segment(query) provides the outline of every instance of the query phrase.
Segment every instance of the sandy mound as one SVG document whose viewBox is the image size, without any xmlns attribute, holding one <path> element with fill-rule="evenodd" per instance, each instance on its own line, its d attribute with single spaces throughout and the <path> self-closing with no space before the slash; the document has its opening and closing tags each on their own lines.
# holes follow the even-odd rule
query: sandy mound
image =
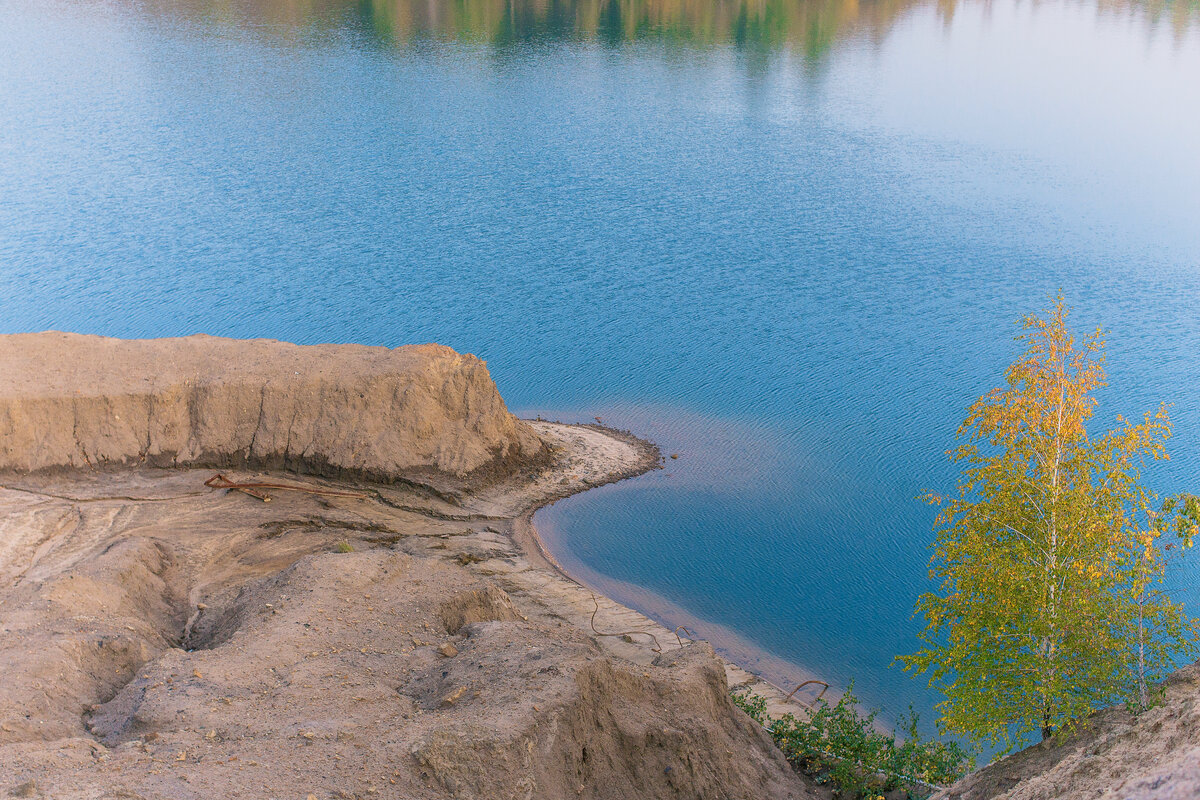
<svg viewBox="0 0 1200 800">
<path fill-rule="evenodd" d="M 512 522 L 488 515 L 430 516 L 416 510 L 421 503 L 440 503 L 414 487 L 394 486 L 364 499 L 277 492 L 270 503 L 202 486 L 210 471 L 143 469 L 78 475 L 37 475 L 0 487 L 0 670 L 0 793 L 57 798 L 376 798 L 590 798 L 594 799 L 813 797 L 760 730 L 730 703 L 724 666 L 705 643 L 686 644 L 656 655 L 635 648 L 628 659 L 611 649 L 635 647 L 618 639 L 597 640 L 577 621 L 577 604 L 563 602 L 570 582 L 526 562 L 508 534 Z"/>
<path fill-rule="evenodd" d="M 654 466 L 656 450 L 596 428 L 518 422 L 506 412 L 481 362 L 442 348 L 310 348 L 198 338 L 136 343 L 45 333 L 0 340 L 0 566 L 0 795 L 68 800 L 234 798 L 486 799 L 801 798 L 824 796 L 794 773 L 759 729 L 728 700 L 726 666 L 706 644 L 680 642 L 652 622 L 566 579 L 514 540 L 536 505 Z M 231 478 L 366 490 L 358 497 L 272 491 L 271 502 L 203 486 L 212 471 L 178 466 L 189 463 L 277 465 L 356 480 L 351 484 L 264 470 L 226 469 Z M 648 628 L 655 636 L 597 637 L 590 630 L 597 612 L 603 629 Z"/>
<path fill-rule="evenodd" d="M 476 589 L 456 595 L 439 608 L 439 616 L 447 632 L 451 634 L 458 634 L 463 627 L 469 624 L 490 621 L 517 621 L 522 619 L 508 595 L 494 586 L 489 585 L 481 589 Z"/>
<path fill-rule="evenodd" d="M 532 429 L 509 414 L 482 361 L 435 344 L 388 349 L 355 345 L 299 346 L 271 340 L 232 340 L 206 336 L 136 341 L 51 332 L 0 337 L 0 469 L 27 472 L 49 468 L 133 464 L 153 466 L 245 465 L 337 476 L 349 475 L 387 480 L 436 471 L 457 476 L 491 477 L 544 457 L 544 447 Z"/>
<path fill-rule="evenodd" d="M 634 638 L 594 636 L 594 616 L 623 629 L 655 624 L 573 583 L 517 544 L 536 505 L 655 466 L 659 453 L 642 442 L 594 428 L 520 422 L 508 413 L 481 361 L 433 345 L 395 349 L 234 341 L 206 337 L 138 342 L 50 333 L 0 338 L 0 724 L 0 794 L 70 800 L 232 798 L 521 798 L 797 798 L 818 796 L 729 698 L 725 665 L 708 647 L 657 634 Z M 204 486 L 212 471 L 200 465 L 221 466 L 231 478 L 344 490 L 341 495 L 271 490 L 271 502 Z M 649 641 L 668 643 L 667 652 L 649 651 Z"/>
<path fill-rule="evenodd" d="M 1200 797 L 1200 662 L 1176 672 L 1165 682 L 1165 703 L 1135 717 L 1119 706 L 1092 714 L 1087 728 L 1059 746 L 1037 745 L 1007 757 L 968 776 L 939 797 L 943 800 L 986 800 L 994 797 L 1009 800 L 1180 800 Z"/>
</svg>

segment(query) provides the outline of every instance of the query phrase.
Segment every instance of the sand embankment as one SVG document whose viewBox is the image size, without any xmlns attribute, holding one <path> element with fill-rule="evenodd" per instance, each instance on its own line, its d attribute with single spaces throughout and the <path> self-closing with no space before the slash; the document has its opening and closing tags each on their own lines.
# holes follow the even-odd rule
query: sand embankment
<svg viewBox="0 0 1200 800">
<path fill-rule="evenodd" d="M 135 341 L 48 331 L 0 338 L 0 469 L 27 472 L 59 467 L 78 468 L 108 465 L 185 466 L 243 466 L 388 481 L 413 474 L 432 473 L 458 477 L 509 472 L 544 455 L 543 443 L 529 427 L 509 414 L 482 361 L 436 344 L 390 348 L 349 345 L 302 346 L 271 340 L 235 340 L 205 336 Z"/>
<path fill-rule="evenodd" d="M 1123 704 L 1092 713 L 1080 730 L 1065 740 L 1044 742 L 1002 758 L 967 776 L 932 800 L 1189 800 L 1200 797 L 1200 661 L 1174 672 L 1161 684 L 1162 694 L 1155 706 L 1135 716 Z"/>
<path fill-rule="evenodd" d="M 654 449 L 600 429 L 517 421 L 505 409 L 481 362 L 442 348 L 298 348 L 278 343 L 192 339 L 137 343 L 47 334 L 0 340 L 0 673 L 0 793 L 61 798 L 497 798 L 814 797 L 821 793 L 795 775 L 761 732 L 727 700 L 729 668 L 705 644 L 683 641 L 549 568 L 514 538 L 534 507 L 654 465 Z M 231 477 L 362 492 L 358 497 L 275 491 L 267 503 L 238 492 L 208 489 L 211 464 Z"/>
</svg>

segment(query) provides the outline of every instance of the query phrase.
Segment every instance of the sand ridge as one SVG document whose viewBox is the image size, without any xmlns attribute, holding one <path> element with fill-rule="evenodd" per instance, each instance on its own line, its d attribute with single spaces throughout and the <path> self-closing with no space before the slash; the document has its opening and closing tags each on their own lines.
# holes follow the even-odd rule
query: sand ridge
<svg viewBox="0 0 1200 800">
<path fill-rule="evenodd" d="M 546 458 L 540 438 L 508 411 L 481 359 L 438 345 L 416 345 L 394 348 L 341 345 L 300 346 L 273 340 L 238 340 L 200 335 L 175 339 L 127 340 L 54 332 L 0 336 L 0 471 L 26 472 L 59 468 L 94 468 L 109 465 L 144 466 L 240 466 L 390 482 L 414 475 L 452 491 L 518 470 Z"/>
</svg>

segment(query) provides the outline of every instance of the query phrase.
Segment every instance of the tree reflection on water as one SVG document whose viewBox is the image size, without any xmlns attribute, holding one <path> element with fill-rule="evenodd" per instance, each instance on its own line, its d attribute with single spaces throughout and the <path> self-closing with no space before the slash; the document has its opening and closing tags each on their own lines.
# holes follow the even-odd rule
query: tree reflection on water
<svg viewBox="0 0 1200 800">
<path fill-rule="evenodd" d="M 218 24 L 260 28 L 266 26 L 282 35 L 298 35 L 352 24 L 384 43 L 402 45 L 429 39 L 485 43 L 497 46 L 524 43 L 592 41 L 613 47 L 636 41 L 657 41 L 699 46 L 732 44 L 749 50 L 787 48 L 809 59 L 822 57 L 839 40 L 857 36 L 878 41 L 906 12 L 930 8 L 947 24 L 952 20 L 961 0 L 148 0 L 142 7 L 161 13 L 182 13 Z M 1154 27 L 1164 23 L 1179 36 L 1200 22 L 1200 0 L 1091 0 L 1098 15 L 1135 17 Z"/>
</svg>

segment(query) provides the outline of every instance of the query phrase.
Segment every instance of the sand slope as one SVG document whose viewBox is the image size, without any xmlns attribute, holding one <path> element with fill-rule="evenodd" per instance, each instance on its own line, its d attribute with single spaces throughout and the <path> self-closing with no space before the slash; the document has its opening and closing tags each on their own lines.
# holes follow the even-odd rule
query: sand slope
<svg viewBox="0 0 1200 800">
<path fill-rule="evenodd" d="M 1009 756 L 970 775 L 938 797 L 942 800 L 1113 800 L 1182 800 L 1200 797 L 1200 662 L 1175 672 L 1164 684 L 1165 694 L 1162 704 L 1134 717 L 1123 707 L 1112 707 L 1089 716 L 1087 727 L 1062 744 L 1036 745 Z"/>
<path fill-rule="evenodd" d="M 519 422 L 507 414 L 480 361 L 440 348 L 296 348 L 271 342 L 233 343 L 203 338 L 138 344 L 51 334 L 0 341 L 5 383 L 0 397 L 0 638 L 0 795 L 64 798 L 596 798 L 796 798 L 824 796 L 793 772 L 767 738 L 728 698 L 728 667 L 704 643 L 690 643 L 564 577 L 530 545 L 529 515 L 538 505 L 654 466 L 659 456 L 651 446 L 598 428 Z M 363 498 L 271 491 L 271 502 L 203 485 L 213 470 L 179 464 L 216 463 L 286 465 L 343 479 L 223 466 L 228 477 L 364 492 Z M 63 355 L 41 383 L 36 374 L 38 353 Z M 225 376 L 224 358 L 241 353 L 249 362 Z M 156 367 L 138 372 L 141 349 Z"/>
</svg>

